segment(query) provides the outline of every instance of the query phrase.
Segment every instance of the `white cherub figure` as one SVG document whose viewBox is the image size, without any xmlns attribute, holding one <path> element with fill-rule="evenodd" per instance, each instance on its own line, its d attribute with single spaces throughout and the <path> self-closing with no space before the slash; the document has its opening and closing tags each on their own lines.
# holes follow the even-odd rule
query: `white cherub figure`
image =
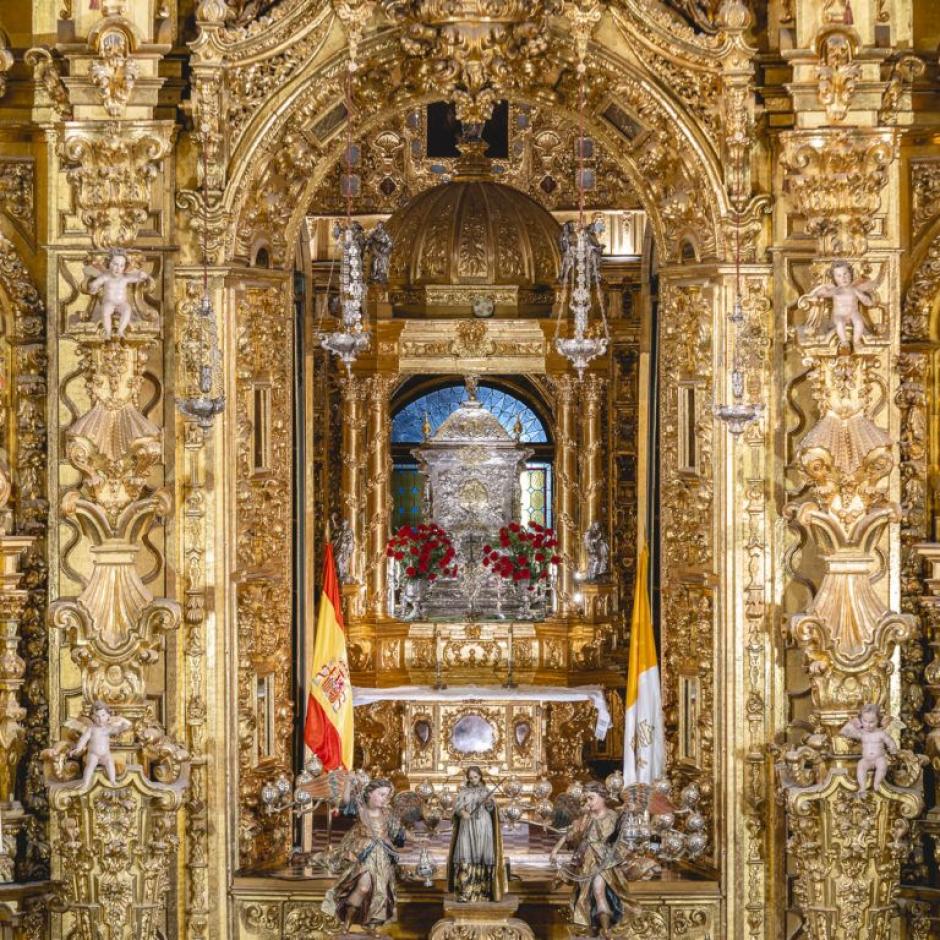
<svg viewBox="0 0 940 940">
<path fill-rule="evenodd" d="M 874 770 L 873 791 L 877 791 L 884 779 L 888 768 L 887 753 L 893 754 L 897 753 L 898 747 L 893 739 L 884 728 L 879 707 L 874 704 L 867 704 L 861 708 L 858 716 L 845 724 L 839 733 L 844 737 L 861 742 L 861 756 L 857 768 L 857 778 L 860 796 L 867 791 L 867 778 L 869 770 Z"/>
<path fill-rule="evenodd" d="M 846 260 L 835 260 L 828 271 L 832 283 L 818 285 L 800 299 L 806 301 L 818 298 L 832 300 L 831 319 L 841 346 L 847 347 L 851 344 L 846 331 L 847 324 L 851 324 L 853 332 L 852 341 L 855 342 L 869 330 L 860 306 L 873 307 L 877 302 L 875 291 L 881 282 L 881 274 L 877 280 L 855 280 L 852 266 Z M 815 328 L 819 324 L 810 324 Z"/>
<path fill-rule="evenodd" d="M 75 746 L 69 753 L 69 757 L 77 757 L 86 752 L 82 783 L 83 787 L 89 785 L 99 764 L 104 768 L 110 783 L 114 786 L 116 779 L 115 763 L 111 752 L 110 739 L 131 727 L 131 722 L 122 716 L 113 717 L 107 705 L 97 700 L 93 705 L 91 719 Z"/>
<path fill-rule="evenodd" d="M 134 305 L 128 293 L 128 286 L 149 280 L 149 276 L 142 270 L 127 271 L 128 257 L 124 251 L 115 250 L 110 253 L 107 269 L 103 271 L 95 266 L 85 266 L 85 275 L 92 278 L 87 289 L 97 297 L 101 305 L 101 316 L 106 340 L 110 340 L 112 336 L 113 317 L 116 313 L 120 317 L 117 328 L 118 337 L 123 337 L 134 313 Z"/>
</svg>

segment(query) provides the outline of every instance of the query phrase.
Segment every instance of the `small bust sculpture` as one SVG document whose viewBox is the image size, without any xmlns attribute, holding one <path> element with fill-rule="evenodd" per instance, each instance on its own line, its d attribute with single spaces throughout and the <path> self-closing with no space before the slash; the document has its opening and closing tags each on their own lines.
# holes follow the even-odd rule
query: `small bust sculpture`
<svg viewBox="0 0 940 940">
<path fill-rule="evenodd" d="M 845 724 L 839 733 L 844 737 L 861 742 L 861 756 L 857 768 L 857 778 L 860 796 L 866 792 L 868 772 L 874 770 L 873 790 L 877 791 L 884 779 L 888 768 L 887 754 L 896 754 L 898 749 L 896 744 L 884 727 L 890 722 L 882 721 L 880 709 L 876 704 L 866 704 L 860 711 L 858 716 Z"/>
<path fill-rule="evenodd" d="M 585 533 L 583 538 L 587 559 L 586 581 L 592 582 L 597 580 L 609 572 L 609 546 L 600 522 L 594 521 Z"/>
<path fill-rule="evenodd" d="M 122 733 L 131 727 L 131 722 L 121 716 L 113 717 L 107 705 L 100 701 L 96 701 L 93 706 L 90 722 L 74 747 L 69 753 L 69 757 L 77 757 L 85 752 L 84 772 L 82 782 L 83 787 L 89 785 L 99 764 L 104 768 L 110 783 L 114 785 L 116 781 L 116 772 L 110 744 L 111 737 Z"/>
<path fill-rule="evenodd" d="M 96 265 L 87 265 L 84 269 L 85 275 L 91 279 L 88 285 L 89 292 L 97 298 L 96 308 L 100 303 L 100 314 L 103 326 L 105 340 L 111 340 L 113 331 L 113 317 L 118 314 L 117 336 L 123 338 L 135 312 L 135 305 L 128 291 L 128 286 L 149 281 L 149 276 L 142 270 L 127 271 L 128 257 L 124 251 L 112 249 L 105 271 Z"/>
</svg>

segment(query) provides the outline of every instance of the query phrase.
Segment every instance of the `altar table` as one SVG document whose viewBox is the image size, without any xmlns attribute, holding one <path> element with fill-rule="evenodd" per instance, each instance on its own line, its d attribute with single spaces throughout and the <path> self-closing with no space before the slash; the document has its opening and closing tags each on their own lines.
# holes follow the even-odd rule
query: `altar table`
<svg viewBox="0 0 940 940">
<path fill-rule="evenodd" d="M 590 701 L 596 711 L 594 734 L 598 740 L 604 740 L 611 725 L 611 718 L 603 690 L 599 685 L 571 687 L 527 685 L 512 688 L 476 686 L 458 686 L 436 689 L 432 687 L 410 685 L 384 688 L 353 687 L 353 704 L 358 707 L 384 701 L 452 703 L 525 701 L 537 703 Z"/>
</svg>

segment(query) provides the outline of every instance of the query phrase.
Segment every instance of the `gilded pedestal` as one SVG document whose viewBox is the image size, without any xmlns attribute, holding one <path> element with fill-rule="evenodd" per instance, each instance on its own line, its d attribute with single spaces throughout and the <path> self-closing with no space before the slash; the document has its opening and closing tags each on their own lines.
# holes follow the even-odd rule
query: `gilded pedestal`
<svg viewBox="0 0 940 940">
<path fill-rule="evenodd" d="M 429 935 L 429 940 L 535 940 L 535 935 L 530 927 L 522 920 L 515 916 L 521 899 L 514 895 L 507 895 L 499 902 L 473 902 L 461 903 L 450 897 L 444 899 L 444 917 L 433 926 Z"/>
</svg>

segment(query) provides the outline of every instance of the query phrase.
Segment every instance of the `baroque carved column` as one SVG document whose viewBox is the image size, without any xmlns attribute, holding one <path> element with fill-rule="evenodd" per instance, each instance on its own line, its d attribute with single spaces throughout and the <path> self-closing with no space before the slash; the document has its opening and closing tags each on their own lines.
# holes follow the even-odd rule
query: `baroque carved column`
<svg viewBox="0 0 940 940">
<path fill-rule="evenodd" d="M 921 600 L 924 633 L 929 659 L 924 671 L 924 682 L 928 698 L 923 716 L 924 722 L 928 730 L 925 745 L 926 756 L 930 761 L 935 776 L 940 773 L 940 543 L 919 543 L 915 548 L 926 569 L 924 580 L 926 591 Z M 925 828 L 933 844 L 934 861 L 940 862 L 940 797 L 936 783 L 929 797 L 931 804 L 926 816 Z"/>
<path fill-rule="evenodd" d="M 579 555 L 577 540 L 577 505 L 578 497 L 577 474 L 577 444 L 575 415 L 577 400 L 577 381 L 572 375 L 564 374 L 554 378 L 556 455 L 555 466 L 556 494 L 556 517 L 555 528 L 557 532 L 561 561 L 557 584 L 559 613 L 563 616 L 572 612 L 574 586 L 574 575 Z"/>
<path fill-rule="evenodd" d="M 581 570 L 585 570 L 587 562 L 583 536 L 595 522 L 599 522 L 607 533 L 606 520 L 601 517 L 606 480 L 603 468 L 603 434 L 601 425 L 607 389 L 606 378 L 592 373 L 584 379 L 582 389 L 582 408 L 580 416 L 581 430 L 581 446 L 579 456 L 581 465 L 580 480 L 580 523 L 579 530 L 581 538 L 580 552 Z"/>
<path fill-rule="evenodd" d="M 349 578 L 354 582 L 361 582 L 364 569 L 364 534 L 361 527 L 362 511 L 362 469 L 364 436 L 362 416 L 363 394 L 361 381 L 350 376 L 341 379 L 342 397 L 342 446 L 341 467 L 342 521 L 349 526 L 354 548 L 350 564 Z M 358 590 L 344 591 L 353 609 L 347 611 L 353 618 L 361 615 Z"/>
<path fill-rule="evenodd" d="M 368 474 L 366 515 L 367 533 L 367 567 L 365 572 L 367 585 L 367 616 L 381 619 L 387 615 L 387 578 L 386 547 L 389 535 L 391 458 L 390 453 L 390 393 L 395 381 L 394 375 L 378 374 L 369 378 L 367 427 L 368 447 Z"/>
<path fill-rule="evenodd" d="M 885 211 L 898 192 L 898 132 L 884 121 L 879 60 L 889 52 L 875 37 L 876 2 L 848 5 L 799 2 L 794 10 L 797 47 L 786 53 L 793 66 L 791 94 L 796 127 L 780 135 L 783 200 L 778 215 L 780 294 L 790 312 L 785 361 L 789 377 L 787 401 L 803 418 L 788 442 L 793 487 L 784 512 L 796 534 L 788 572 L 792 579 L 788 596 L 802 602 L 792 606 L 787 635 L 800 652 L 811 705 L 805 713 L 791 716 L 812 729 L 779 754 L 778 770 L 787 808 L 790 852 L 795 871 L 794 897 L 809 938 L 885 938 L 892 932 L 902 865 L 910 848 L 911 824 L 922 808 L 919 757 L 900 748 L 884 783 L 861 793 L 858 744 L 841 732 L 865 704 L 893 711 L 890 681 L 897 649 L 919 629 L 915 617 L 900 612 L 899 477 L 897 471 L 900 413 L 897 361 L 900 333 L 897 214 Z M 795 225 L 814 242 L 793 239 Z M 795 689 L 799 676 L 792 670 L 787 685 Z"/>
<path fill-rule="evenodd" d="M 579 587 L 585 619 L 597 625 L 584 635 L 589 653 L 585 665 L 600 666 L 601 651 L 614 643 L 612 628 L 606 624 L 612 613 L 612 575 L 610 508 L 608 504 L 609 481 L 605 467 L 606 447 L 606 426 L 608 381 L 606 377 L 591 373 L 586 376 L 581 384 L 581 393 L 579 466 L 580 499 L 577 554 Z"/>
<path fill-rule="evenodd" d="M 49 54 L 37 49 L 30 64 L 59 117 L 71 106 L 71 119 L 49 125 L 43 165 L 48 229 L 45 234 L 49 321 L 49 380 L 68 407 L 50 411 L 49 482 L 60 525 L 51 527 L 50 681 L 51 746 L 43 752 L 45 779 L 54 820 L 53 876 L 62 882 L 64 912 L 52 929 L 85 940 L 106 934 L 113 940 L 153 940 L 172 924 L 179 815 L 188 784 L 189 755 L 173 737 L 179 725 L 172 660 L 182 610 L 173 598 L 175 575 L 164 525 L 172 515 L 173 499 L 162 483 L 172 474 L 173 434 L 164 437 L 166 308 L 167 266 L 173 244 L 171 190 L 174 123 L 154 116 L 164 80 L 159 73 L 167 47 L 150 9 L 121 0 L 74 10 L 68 41 L 58 49 L 68 66 L 68 84 L 61 83 Z"/>
<path fill-rule="evenodd" d="M 22 806 L 15 793 L 18 768 L 26 748 L 26 711 L 22 706 L 21 691 L 25 681 L 26 663 L 19 652 L 21 640 L 20 621 L 29 599 L 29 592 L 23 587 L 24 573 L 21 569 L 22 557 L 35 541 L 32 537 L 1 534 L 0 539 L 0 882 L 14 880 L 14 862 L 16 855 L 16 834 L 26 821 Z"/>
<path fill-rule="evenodd" d="M 188 783 L 189 753 L 167 736 L 147 694 L 147 669 L 160 660 L 166 637 L 178 628 L 182 614 L 176 601 L 154 595 L 142 576 L 144 540 L 171 510 L 170 493 L 146 483 L 162 455 L 160 430 L 140 410 L 142 374 L 154 341 L 153 330 L 140 330 L 121 339 L 103 340 L 93 335 L 84 336 L 79 347 L 91 405 L 66 431 L 67 453 L 82 482 L 62 496 L 61 511 L 89 541 L 90 569 L 79 595 L 59 597 L 49 608 L 49 624 L 60 631 L 82 678 L 83 711 L 79 718 L 65 720 L 58 743 L 44 753 L 51 803 L 58 816 L 58 848 L 67 890 L 67 908 L 81 937 L 92 940 L 107 924 L 112 936 L 154 938 L 159 931 L 176 843 L 177 814 Z M 105 763 L 97 773 L 90 772 L 86 749 L 83 765 L 75 759 L 76 745 L 106 713 L 116 767 L 113 778 Z M 119 415 L 126 432 L 117 435 L 108 415 Z M 144 848 L 146 867 L 136 848 Z"/>
</svg>

